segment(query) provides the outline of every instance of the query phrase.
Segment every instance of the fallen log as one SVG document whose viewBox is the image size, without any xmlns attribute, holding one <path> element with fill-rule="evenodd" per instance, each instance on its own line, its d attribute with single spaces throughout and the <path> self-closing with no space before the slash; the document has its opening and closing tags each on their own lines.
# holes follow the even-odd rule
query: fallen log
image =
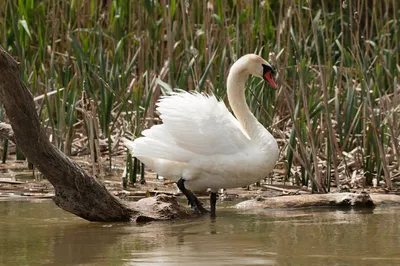
<svg viewBox="0 0 400 266">
<path fill-rule="evenodd" d="M 390 204 L 400 204 L 400 195 L 392 194 L 370 194 L 371 198 L 375 205 L 379 205 Z"/>
<path fill-rule="evenodd" d="M 266 198 L 258 198 L 244 201 L 235 205 L 234 208 L 239 209 L 253 210 L 260 209 L 270 209 L 293 208 L 316 207 L 333 207 L 331 206 L 342 207 L 348 206 L 355 207 L 374 207 L 377 205 L 386 203 L 391 204 L 395 203 L 400 204 L 400 196 L 396 195 L 378 194 L 370 194 L 363 192 L 359 193 L 335 193 L 321 194 L 299 195 L 285 196 Z"/>
<path fill-rule="evenodd" d="M 0 183 L 9 184 L 25 184 L 26 182 L 19 181 L 13 180 L 6 178 L 0 178 Z"/>
</svg>

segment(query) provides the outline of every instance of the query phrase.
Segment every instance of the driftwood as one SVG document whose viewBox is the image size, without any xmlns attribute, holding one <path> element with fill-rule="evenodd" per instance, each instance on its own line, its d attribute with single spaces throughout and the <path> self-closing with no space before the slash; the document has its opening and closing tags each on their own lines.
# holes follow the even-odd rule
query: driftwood
<svg viewBox="0 0 400 266">
<path fill-rule="evenodd" d="M 234 207 L 238 209 L 254 210 L 271 209 L 288 208 L 311 207 L 330 207 L 328 206 L 344 207 L 348 206 L 355 207 L 373 207 L 380 204 L 400 204 L 400 196 L 396 195 L 377 194 L 359 193 L 330 193 L 326 194 L 318 194 L 302 195 L 284 196 L 268 198 L 260 198 L 244 201 L 237 204 Z"/>
<path fill-rule="evenodd" d="M 20 78 L 20 71 L 17 62 L 0 46 L 0 100 L 3 105 L 12 127 L 14 140 L 12 139 L 28 159 L 48 180 L 54 187 L 55 191 L 54 202 L 62 209 L 90 221 L 101 221 L 106 222 L 140 220 L 140 221 L 184 217 L 195 214 L 189 213 L 174 201 L 173 197 L 167 196 L 146 199 L 133 206 L 128 206 L 109 193 L 105 187 L 95 178 L 89 175 L 75 163 L 51 144 L 45 134 L 36 111 L 32 95 Z M 4 124 L 0 127 L 5 130 L 2 135 L 10 138 L 10 128 Z"/>
</svg>

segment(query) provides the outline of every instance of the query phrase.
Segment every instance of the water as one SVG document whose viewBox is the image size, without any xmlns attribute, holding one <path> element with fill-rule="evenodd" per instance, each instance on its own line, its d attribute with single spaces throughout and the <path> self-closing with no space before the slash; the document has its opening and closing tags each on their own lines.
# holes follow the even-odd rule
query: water
<svg viewBox="0 0 400 266">
<path fill-rule="evenodd" d="M 400 207 L 377 208 L 373 210 L 336 210 L 325 208 L 279 211 L 269 211 L 259 214 L 240 212 L 230 209 L 219 209 L 217 221 L 213 221 L 206 217 L 196 220 L 165 222 L 156 222 L 144 225 L 91 223 L 65 212 L 55 206 L 52 201 L 30 202 L 22 201 L 18 202 L 0 201 L 0 265 L 190 265 L 370 265 L 400 265 Z"/>
</svg>

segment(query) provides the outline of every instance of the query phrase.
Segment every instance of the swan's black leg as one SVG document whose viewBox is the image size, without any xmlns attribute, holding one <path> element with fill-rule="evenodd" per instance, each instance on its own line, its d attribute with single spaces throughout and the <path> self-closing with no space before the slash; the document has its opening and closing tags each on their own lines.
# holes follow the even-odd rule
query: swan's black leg
<svg viewBox="0 0 400 266">
<path fill-rule="evenodd" d="M 194 194 L 189 190 L 185 188 L 184 184 L 185 180 L 182 178 L 180 178 L 177 183 L 178 188 L 180 189 L 182 193 L 186 196 L 192 208 L 193 209 L 201 214 L 208 213 L 208 212 L 202 205 L 202 204 Z"/>
<path fill-rule="evenodd" d="M 217 193 L 215 192 L 211 192 L 210 197 L 210 217 L 215 218 L 216 216 L 216 209 Z"/>
</svg>

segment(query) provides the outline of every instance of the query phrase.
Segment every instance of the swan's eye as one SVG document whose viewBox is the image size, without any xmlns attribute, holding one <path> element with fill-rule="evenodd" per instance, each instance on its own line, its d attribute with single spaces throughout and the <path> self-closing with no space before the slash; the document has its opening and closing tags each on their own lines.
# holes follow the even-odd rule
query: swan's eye
<svg viewBox="0 0 400 266">
<path fill-rule="evenodd" d="M 272 68 L 271 67 L 271 66 L 264 64 L 262 64 L 263 70 L 263 77 L 265 77 L 265 76 L 269 71 L 273 76 L 274 72 Z"/>
<path fill-rule="evenodd" d="M 263 68 L 263 76 L 264 80 L 268 81 L 274 88 L 277 88 L 277 86 L 273 78 L 274 72 L 274 71 L 271 66 L 264 64 L 262 64 Z"/>
<path fill-rule="evenodd" d="M 274 75 L 275 73 L 275 71 L 272 65 L 271 68 L 271 74 Z"/>
</svg>

